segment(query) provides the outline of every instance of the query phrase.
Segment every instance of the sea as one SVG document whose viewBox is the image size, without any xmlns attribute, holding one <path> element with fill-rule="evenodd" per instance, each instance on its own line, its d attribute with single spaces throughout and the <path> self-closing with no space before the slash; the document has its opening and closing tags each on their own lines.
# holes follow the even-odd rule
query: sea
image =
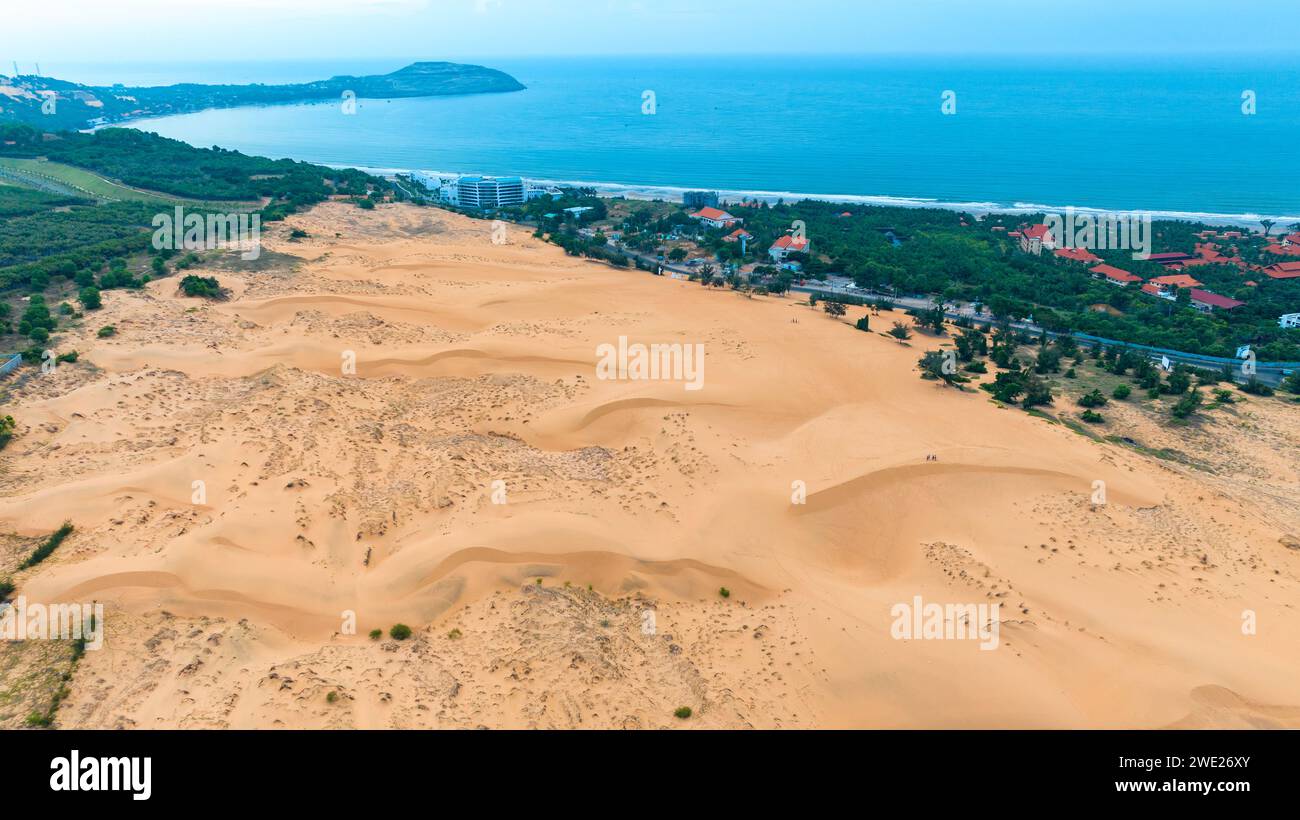
<svg viewBox="0 0 1300 820">
<path fill-rule="evenodd" d="M 351 115 L 340 102 L 226 109 L 130 122 L 130 126 L 199 145 L 371 170 L 516 175 L 542 182 L 588 185 L 612 194 L 673 199 L 686 190 L 718 190 L 731 200 L 821 198 L 847 202 L 954 207 L 975 212 L 1063 210 L 1131 211 L 1246 225 L 1268 217 L 1286 225 L 1300 220 L 1300 53 L 1140 56 L 802 56 L 498 58 L 459 59 L 507 71 L 528 87 L 518 93 L 396 100 L 361 100 Z M 278 83 L 390 72 L 427 55 L 386 60 L 44 66 L 46 75 L 92 84 Z"/>
</svg>

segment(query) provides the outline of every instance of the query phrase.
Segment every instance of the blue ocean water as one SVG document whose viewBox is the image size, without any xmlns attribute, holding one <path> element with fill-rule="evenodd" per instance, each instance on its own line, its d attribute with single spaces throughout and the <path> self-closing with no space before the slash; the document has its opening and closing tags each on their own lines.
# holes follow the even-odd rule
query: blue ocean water
<svg viewBox="0 0 1300 820">
<path fill-rule="evenodd" d="M 337 104 L 228 109 L 136 122 L 134 126 L 203 146 L 218 145 L 257 154 L 368 168 L 521 175 L 527 178 L 619 186 L 650 194 L 681 188 L 966 204 L 975 208 L 1069 206 L 1247 218 L 1265 215 L 1300 221 L 1300 54 L 1251 56 L 1101 57 L 792 57 L 500 59 L 476 61 L 509 72 L 529 87 L 520 93 L 449 98 L 361 101 L 356 115 L 346 116 Z M 281 82 L 396 69 L 409 60 L 386 63 L 234 65 L 121 70 L 118 82 Z M 1255 92 L 1256 114 L 1243 114 L 1243 91 Z M 956 114 L 941 113 L 944 92 L 955 92 Z M 69 79 L 105 81 L 108 68 Z M 643 114 L 646 91 L 654 92 L 655 114 Z"/>
</svg>

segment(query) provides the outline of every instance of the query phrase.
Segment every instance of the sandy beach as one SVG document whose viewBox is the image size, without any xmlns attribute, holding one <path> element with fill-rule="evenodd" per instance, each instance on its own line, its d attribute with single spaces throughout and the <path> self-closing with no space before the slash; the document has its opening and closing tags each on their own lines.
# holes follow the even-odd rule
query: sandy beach
<svg viewBox="0 0 1300 820">
<path fill-rule="evenodd" d="M 262 260 L 207 269 L 230 291 L 224 302 L 183 298 L 173 277 L 105 295 L 105 307 L 62 344 L 81 358 L 15 386 L 11 406 L 20 434 L 0 458 L 0 534 L 36 537 L 71 519 L 77 530 L 47 562 L 13 577 L 28 600 L 104 603 L 106 644 L 80 660 L 56 725 L 101 728 L 922 728 L 1300 727 L 1300 547 L 1300 442 L 1293 407 L 1253 400 L 1215 422 L 1181 430 L 1113 410 L 1148 446 L 1193 454 L 1196 465 L 1152 457 L 918 377 L 916 359 L 951 340 L 917 334 L 907 346 L 881 335 L 891 317 L 873 315 L 871 334 L 853 329 L 860 307 L 835 320 L 796 297 L 757 297 L 578 260 L 512 226 L 506 244 L 493 244 L 491 223 L 409 206 L 327 203 L 266 230 Z M 702 390 L 679 382 L 598 379 L 596 349 L 626 336 L 632 342 L 705 346 Z M 895 638 L 893 608 L 917 599 L 942 604 L 997 604 L 997 642 Z M 409 641 L 388 638 L 394 623 L 411 625 Z"/>
</svg>

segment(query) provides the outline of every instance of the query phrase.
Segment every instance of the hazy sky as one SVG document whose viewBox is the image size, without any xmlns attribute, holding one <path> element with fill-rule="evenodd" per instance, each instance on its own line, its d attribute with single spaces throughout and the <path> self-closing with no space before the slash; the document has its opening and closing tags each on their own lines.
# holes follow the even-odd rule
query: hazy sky
<svg viewBox="0 0 1300 820">
<path fill-rule="evenodd" d="M 35 0 L 9 3 L 0 15 L 0 71 L 7 72 L 13 59 L 25 63 L 105 62 L 382 58 L 397 55 L 431 58 L 638 53 L 679 53 L 1092 52 L 1297 51 L 1295 0 L 1087 0 L 1081 3 L 1064 0 L 210 0 Z"/>
</svg>

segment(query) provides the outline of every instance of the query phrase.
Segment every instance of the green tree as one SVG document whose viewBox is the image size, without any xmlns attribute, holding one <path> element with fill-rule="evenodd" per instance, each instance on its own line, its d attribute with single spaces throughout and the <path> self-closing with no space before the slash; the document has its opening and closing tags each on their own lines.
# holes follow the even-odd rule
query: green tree
<svg viewBox="0 0 1300 820">
<path fill-rule="evenodd" d="M 98 288 L 92 286 L 81 289 L 78 294 L 78 299 L 85 309 L 90 310 L 96 310 L 102 308 L 102 301 L 101 294 Z"/>
</svg>

